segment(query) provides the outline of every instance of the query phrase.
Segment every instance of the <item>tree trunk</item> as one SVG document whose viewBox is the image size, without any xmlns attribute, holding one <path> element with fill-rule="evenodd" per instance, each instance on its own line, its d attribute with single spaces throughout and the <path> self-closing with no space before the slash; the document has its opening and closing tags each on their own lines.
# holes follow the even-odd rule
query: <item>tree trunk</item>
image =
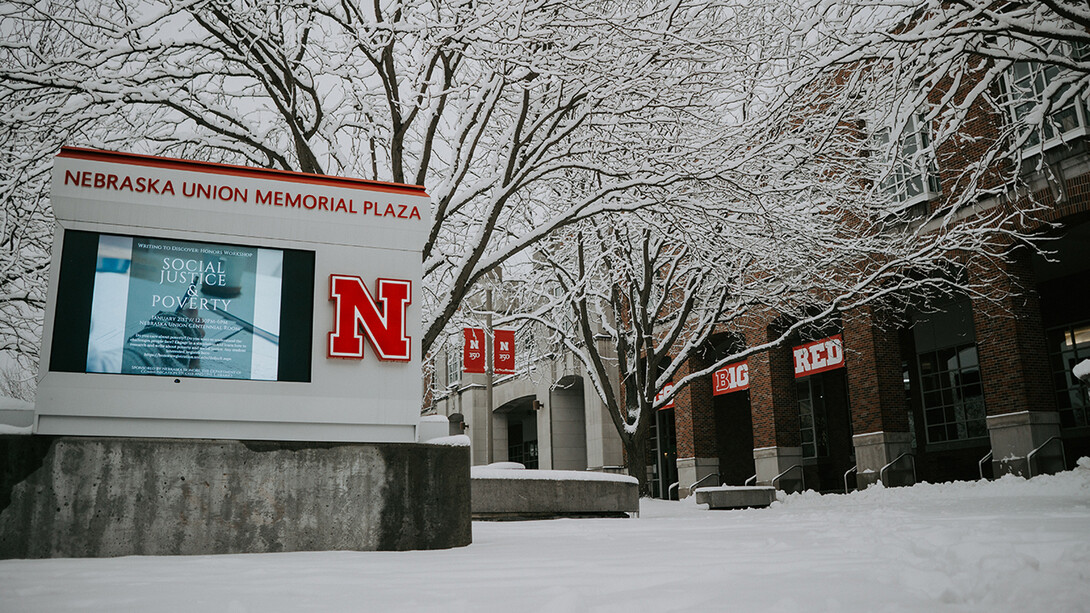
<svg viewBox="0 0 1090 613">
<path fill-rule="evenodd" d="M 629 435 L 623 437 L 626 465 L 629 475 L 635 477 L 638 481 L 639 497 L 651 497 L 651 491 L 646 469 L 647 447 L 646 437 L 639 437 Z M 636 440 L 640 438 L 644 440 Z"/>
</svg>

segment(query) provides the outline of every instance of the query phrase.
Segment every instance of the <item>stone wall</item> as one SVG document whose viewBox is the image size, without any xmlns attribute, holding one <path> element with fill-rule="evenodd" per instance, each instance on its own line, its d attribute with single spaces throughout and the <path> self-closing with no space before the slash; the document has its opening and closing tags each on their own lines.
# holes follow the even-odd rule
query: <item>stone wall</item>
<svg viewBox="0 0 1090 613">
<path fill-rule="evenodd" d="M 24 558 L 279 552 L 283 551 L 436 549 L 468 545 L 471 541 L 469 447 L 414 444 L 306 443 L 207 440 L 0 436 L 0 559 Z"/>
</svg>

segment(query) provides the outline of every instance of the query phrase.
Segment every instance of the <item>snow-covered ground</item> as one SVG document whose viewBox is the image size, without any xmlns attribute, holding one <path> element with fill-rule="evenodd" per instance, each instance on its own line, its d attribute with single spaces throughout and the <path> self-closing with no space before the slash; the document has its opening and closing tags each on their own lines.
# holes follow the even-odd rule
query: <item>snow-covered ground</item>
<svg viewBox="0 0 1090 613">
<path fill-rule="evenodd" d="M 392 553 L 335 552 L 216 556 L 0 561 L 0 610 L 5 611 L 461 611 L 634 612 L 687 611 L 1090 611 L 1090 460 L 1084 458 L 1076 471 L 1029 480 L 1007 477 L 994 482 L 941 484 L 891 489 L 876 488 L 849 495 L 793 495 L 765 510 L 708 511 L 692 502 L 644 501 L 640 519 L 561 520 L 508 523 L 475 522 L 473 545 L 456 550 Z"/>
</svg>

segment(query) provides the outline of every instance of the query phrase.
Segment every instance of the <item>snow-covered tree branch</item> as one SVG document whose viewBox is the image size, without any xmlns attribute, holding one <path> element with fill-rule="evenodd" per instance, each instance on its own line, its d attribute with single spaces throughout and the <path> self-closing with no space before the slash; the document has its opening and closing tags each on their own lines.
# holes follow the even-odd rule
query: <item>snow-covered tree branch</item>
<svg viewBox="0 0 1090 613">
<path fill-rule="evenodd" d="M 469 291 L 483 276 L 554 231 L 604 211 L 637 208 L 650 201 L 681 194 L 686 184 L 720 173 L 724 156 L 699 152 L 708 142 L 734 147 L 737 141 L 720 134 L 727 103 L 743 114 L 762 97 L 751 85 L 763 68 L 769 35 L 745 5 L 700 1 L 631 3 L 491 2 L 440 4 L 418 0 L 376 2 L 183 0 L 92 2 L 13 2 L 0 15 L 0 96 L 12 101 L 16 92 L 36 92 L 70 105 L 71 124 L 80 126 L 52 144 L 107 146 L 136 152 L 422 184 L 432 196 L 434 225 L 424 251 L 426 277 L 424 350 L 433 345 Z M 35 130 L 35 101 L 21 98 L 9 116 L 12 130 Z M 557 177 L 579 176 L 561 191 L 553 185 Z"/>
<path fill-rule="evenodd" d="M 722 185 L 723 205 L 709 204 L 698 212 L 667 208 L 603 215 L 580 225 L 579 230 L 546 241 L 535 258 L 536 276 L 521 318 L 551 330 L 554 344 L 580 358 L 590 386 L 599 395 L 624 444 L 629 471 L 647 492 L 645 463 L 648 434 L 655 413 L 688 384 L 730 363 L 789 341 L 795 333 L 849 316 L 859 307 L 914 304 L 922 309 L 936 296 L 960 293 L 980 298 L 990 298 L 990 284 L 961 274 L 967 266 L 1008 256 L 1011 247 L 1031 239 L 1024 231 L 1031 212 L 996 206 L 957 220 L 940 211 L 923 219 L 893 203 L 866 200 L 875 193 L 850 177 L 827 174 L 821 191 L 796 192 L 768 189 L 759 200 L 734 200 L 729 185 Z M 783 323 L 767 341 L 734 344 L 732 349 L 709 359 L 707 352 L 713 333 L 745 339 L 747 330 L 774 319 Z M 790 183 L 785 175 L 775 185 Z M 807 174 L 805 166 L 791 172 Z M 615 368 L 620 381 L 610 378 Z"/>
</svg>

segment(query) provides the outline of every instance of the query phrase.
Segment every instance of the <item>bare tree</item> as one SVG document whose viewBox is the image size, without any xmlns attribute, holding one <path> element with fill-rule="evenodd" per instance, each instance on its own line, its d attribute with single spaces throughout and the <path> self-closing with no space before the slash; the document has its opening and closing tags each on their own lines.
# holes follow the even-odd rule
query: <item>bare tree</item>
<svg viewBox="0 0 1090 613">
<path fill-rule="evenodd" d="M 424 350 L 430 350 L 470 289 L 486 274 L 553 231 L 603 211 L 642 207 L 641 190 L 678 191 L 684 183 L 715 173 L 711 157 L 695 155 L 689 134 L 709 138 L 719 126 L 710 112 L 726 72 L 725 57 L 738 40 L 729 33 L 740 12 L 723 5 L 696 1 L 639 3 L 481 2 L 274 0 L 175 0 L 66 3 L 19 0 L 6 4 L 0 18 L 0 98 L 12 99 L 15 91 L 49 95 L 69 106 L 70 125 L 81 125 L 60 139 L 71 144 L 110 146 L 138 152 L 422 184 L 433 197 L 433 225 L 423 253 L 426 280 Z M 22 99 L 10 117 L 12 130 L 31 130 L 44 116 L 19 117 L 35 103 Z M 557 175 L 581 175 L 562 194 L 550 186 Z M 31 271 L 28 283 L 39 284 L 42 277 Z"/>
<path fill-rule="evenodd" d="M 915 0 L 893 4 L 863 0 L 822 2 L 815 18 L 813 37 L 824 51 L 811 68 L 811 79 L 831 70 L 865 75 L 874 90 L 885 92 L 885 103 L 868 118 L 893 141 L 920 141 L 915 156 L 936 161 L 944 170 L 944 202 L 956 209 L 992 196 L 1026 188 L 1026 174 L 1036 172 L 1056 179 L 1047 149 L 1082 136 L 1090 123 L 1090 10 L 1084 2 L 1057 0 L 1033 2 L 981 0 Z M 1062 181 L 1052 181 L 1058 201 L 1064 198 Z"/>
<path fill-rule="evenodd" d="M 975 261 L 1005 258 L 1012 244 L 1026 242 L 1024 213 L 999 206 L 958 221 L 939 215 L 924 220 L 886 200 L 885 207 L 865 196 L 876 193 L 843 176 L 826 175 L 820 191 L 767 193 L 759 200 L 733 200 L 682 212 L 675 208 L 602 216 L 582 224 L 580 231 L 552 239 L 537 256 L 534 308 L 517 317 L 551 329 L 554 345 L 579 357 L 592 386 L 603 402 L 623 442 L 629 473 L 639 480 L 641 494 L 649 494 L 645 464 L 649 429 L 655 413 L 689 383 L 737 360 L 787 341 L 793 333 L 862 307 L 959 292 L 980 298 L 990 295 L 986 282 L 974 285 L 955 272 Z M 713 332 L 743 333 L 759 315 L 771 313 L 786 321 L 778 337 L 761 344 L 743 347 L 691 369 L 693 356 L 702 355 Z M 549 300 L 541 301 L 542 287 L 552 288 Z M 614 368 L 619 374 L 619 382 L 609 377 Z"/>
</svg>

